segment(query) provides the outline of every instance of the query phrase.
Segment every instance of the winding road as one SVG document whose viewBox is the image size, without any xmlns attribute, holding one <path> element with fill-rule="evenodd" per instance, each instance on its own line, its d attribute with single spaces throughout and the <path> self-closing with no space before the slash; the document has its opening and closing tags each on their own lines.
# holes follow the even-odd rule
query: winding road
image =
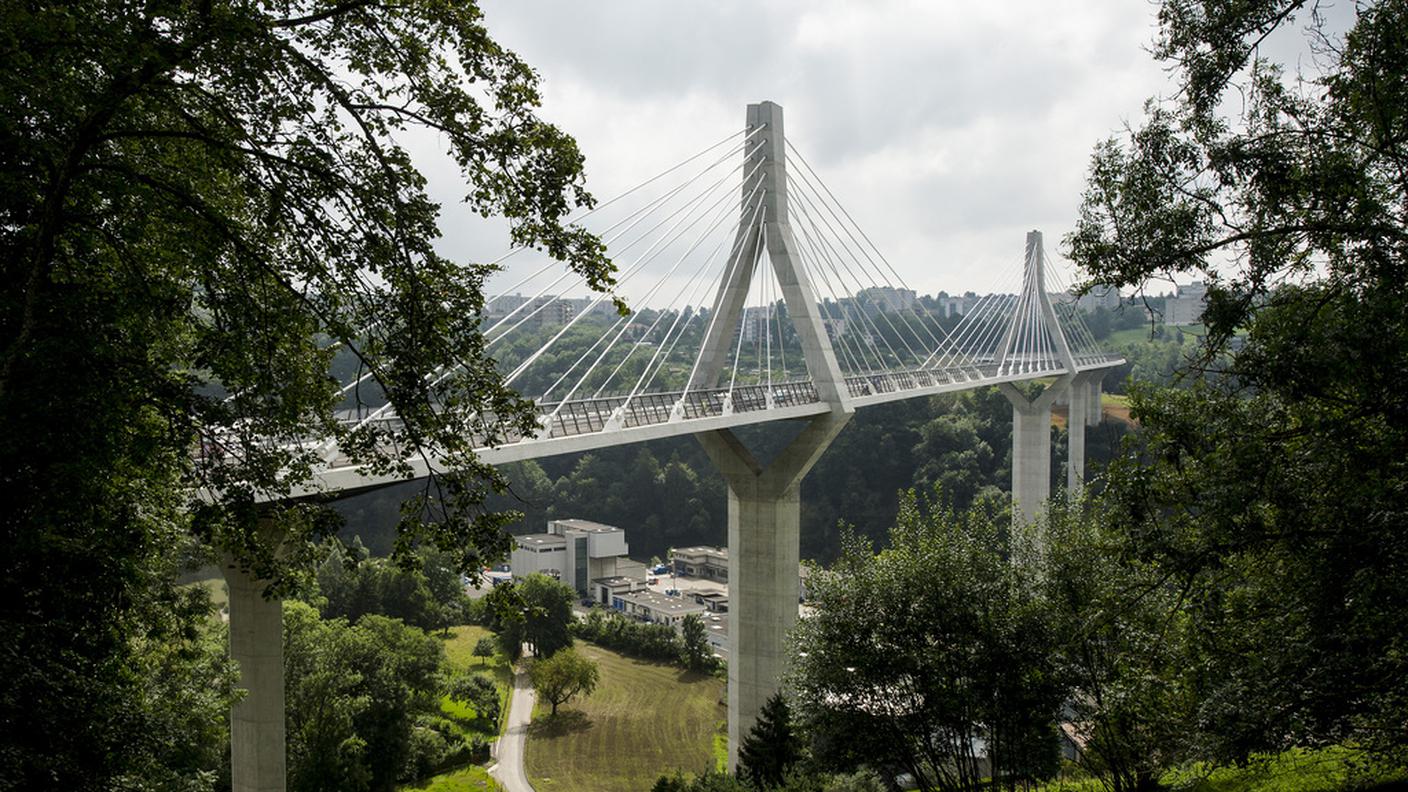
<svg viewBox="0 0 1408 792">
<path fill-rule="evenodd" d="M 504 733 L 497 742 L 496 753 L 497 764 L 488 771 L 495 777 L 506 792 L 535 792 L 527 777 L 524 762 L 524 753 L 527 729 L 531 719 L 535 701 L 535 694 L 529 676 L 524 667 L 520 665 L 516 672 L 509 711 Z"/>
</svg>

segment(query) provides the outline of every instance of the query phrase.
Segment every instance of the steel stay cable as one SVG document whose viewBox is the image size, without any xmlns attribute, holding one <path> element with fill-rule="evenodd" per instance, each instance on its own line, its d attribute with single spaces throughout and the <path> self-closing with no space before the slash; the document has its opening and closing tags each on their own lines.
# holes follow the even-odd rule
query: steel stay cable
<svg viewBox="0 0 1408 792">
<path fill-rule="evenodd" d="M 643 270 L 644 266 L 658 255 L 661 244 L 667 240 L 670 245 L 712 211 L 719 201 L 726 200 L 728 190 L 724 190 L 720 198 L 676 233 L 676 229 L 689 217 L 688 213 L 673 225 L 643 253 L 631 267 L 629 275 L 622 278 L 621 282 Z M 584 316 L 606 299 L 604 294 L 597 297 L 588 308 L 569 322 L 542 347 L 517 366 L 513 372 L 505 379 L 505 384 L 509 384 L 520 375 Z M 690 213 L 705 202 L 732 173 L 730 173 L 710 187 L 687 206 Z"/>
<path fill-rule="evenodd" d="M 826 288 L 832 299 L 827 299 L 826 295 L 818 293 L 818 311 L 823 320 L 823 329 L 833 341 L 833 348 L 841 351 L 840 359 L 849 362 L 849 370 L 843 368 L 843 372 L 855 375 L 872 370 L 867 363 L 857 363 L 855 353 L 846 337 L 840 316 L 841 304 L 834 299 L 834 291 L 822 273 L 817 272 L 815 267 L 809 260 L 807 249 L 811 244 L 805 233 L 805 228 L 799 226 L 793 235 L 795 240 L 800 240 L 797 251 L 797 263 L 813 285 Z M 830 314 L 830 326 L 826 325 L 828 310 Z"/>
<path fill-rule="evenodd" d="M 880 266 L 874 262 L 861 244 L 832 209 L 821 195 L 808 181 L 804 172 L 799 171 L 799 178 L 794 181 L 806 188 L 816 198 L 816 202 L 822 206 L 841 229 L 855 246 L 859 248 L 861 253 L 874 269 L 879 281 L 884 283 L 885 287 L 898 294 L 900 290 L 895 288 L 886 276 Z M 834 227 L 827 223 L 827 227 L 832 230 L 838 244 L 850 254 L 850 258 L 865 272 L 867 277 L 871 277 L 870 269 L 855 254 L 852 249 L 846 246 L 844 242 L 836 232 Z M 922 347 L 927 346 L 923 342 L 919 335 L 905 317 L 903 307 L 897 312 L 901 320 L 913 335 L 916 342 Z M 918 317 L 918 313 L 911 308 L 911 312 L 915 314 L 915 318 L 919 325 L 929 337 L 935 347 L 939 346 L 941 342 L 933 334 Z M 899 280 L 905 291 L 912 291 L 904 284 L 903 279 Z M 918 303 L 916 293 L 916 305 Z M 844 213 L 844 206 L 841 211 Z M 810 199 L 808 198 L 808 202 L 810 205 Z M 830 194 L 829 189 L 826 193 Z M 916 355 L 916 361 L 919 356 Z M 816 178 L 819 182 L 819 177 Z M 807 196 L 803 195 L 804 199 Z M 825 217 L 822 221 L 825 222 Z"/>
<path fill-rule="evenodd" d="M 1001 310 L 1006 298 L 1005 289 L 1012 276 L 1009 272 L 993 290 L 979 299 L 962 317 L 953 332 L 949 334 L 951 351 L 946 355 L 938 358 L 932 367 L 936 369 L 947 367 L 949 363 L 957 363 L 961 368 L 962 364 L 961 358 L 966 355 L 972 358 L 973 352 L 996 312 Z"/>
<path fill-rule="evenodd" d="M 707 340 L 712 333 L 717 321 L 718 315 L 716 311 L 711 310 L 710 322 L 701 340 L 701 346 L 691 370 L 689 378 L 681 395 L 681 403 L 690 390 L 697 374 L 704 350 L 702 341 Z M 744 250 L 748 245 L 742 244 L 726 270 L 723 283 L 727 283 L 732 274 L 741 264 Z M 748 238 L 752 238 L 754 233 L 751 229 L 752 221 L 750 221 L 750 229 L 746 235 L 740 234 L 740 242 L 744 242 Z M 763 223 L 764 219 L 760 216 L 756 219 L 760 228 Z M 757 213 L 761 213 L 762 203 L 760 201 Z"/>
<path fill-rule="evenodd" d="M 974 323 L 964 332 L 967 353 L 974 361 L 970 364 L 978 367 L 980 378 L 982 373 L 979 361 L 991 348 L 990 357 L 995 365 L 999 351 L 997 347 L 1005 336 L 1007 327 L 1015 321 L 1020 293 L 1020 278 L 1009 270 L 998 286 L 1000 290 L 992 292 L 993 299 L 988 302 L 986 313 L 980 314 L 974 313 Z M 1014 286 L 1012 293 L 1008 293 L 1008 288 Z"/>
<path fill-rule="evenodd" d="M 922 365 L 922 361 L 920 357 L 910 346 L 903 333 L 899 331 L 888 317 L 888 311 L 878 310 L 876 312 L 879 316 L 890 328 L 900 343 L 914 359 L 916 363 Z M 837 266 L 850 274 L 857 287 L 856 298 L 858 300 L 860 296 L 867 288 L 857 273 L 851 271 L 850 268 L 842 266 L 840 263 L 841 256 L 837 255 Z M 806 205 L 802 208 L 805 213 L 807 209 L 812 207 L 810 199 L 802 191 L 796 191 L 794 194 L 801 198 Z M 824 228 L 831 231 L 837 243 L 845 247 L 838 234 L 826 223 L 824 216 L 820 222 Z M 827 247 L 835 254 L 835 248 L 831 246 L 830 241 L 823 237 L 823 240 Z M 896 359 L 899 364 L 899 368 L 905 367 L 902 360 L 896 353 Z M 865 275 L 869 276 L 868 269 Z M 917 333 L 914 337 L 918 340 Z M 812 222 L 816 222 L 815 217 Z M 854 255 L 851 259 L 855 260 Z"/>
<path fill-rule="evenodd" d="M 804 167 L 804 171 L 798 171 L 799 176 L 805 180 L 808 173 L 816 183 L 830 198 L 832 203 L 836 207 L 855 229 L 890 271 L 903 288 L 909 291 L 915 291 L 908 286 L 903 278 L 868 236 L 863 229 L 854 219 L 839 200 L 815 171 L 806 159 L 796 147 L 791 144 L 790 140 L 784 137 L 784 142 L 788 149 L 792 151 L 797 157 Z M 870 256 L 855 238 L 847 228 L 847 234 L 860 248 L 862 253 L 869 260 Z M 938 338 L 929 332 L 931 338 L 937 347 L 942 345 Z M 940 332 L 947 336 L 942 327 L 935 317 L 934 321 Z M 838 223 L 845 229 L 845 225 L 837 218 Z M 916 305 L 923 306 L 916 298 Z M 915 311 L 917 321 L 919 312 Z M 874 265 L 878 271 L 880 265 Z M 924 312 L 928 314 L 927 307 Z M 921 323 L 921 327 L 925 326 Z"/>
<path fill-rule="evenodd" d="M 724 203 L 722 209 L 711 223 L 679 258 L 671 269 L 651 291 L 651 295 L 662 286 L 665 278 L 669 277 L 684 261 L 718 226 L 731 211 L 731 207 Z M 594 394 L 593 398 L 599 397 L 608 383 L 613 380 L 616 375 L 634 353 L 634 348 L 619 363 Z M 666 308 L 668 309 L 673 307 L 683 293 L 683 288 Z M 662 311 L 657 316 L 655 321 L 647 332 L 653 331 L 663 315 Z M 761 186 L 761 181 L 754 189 L 754 193 L 748 197 L 756 195 Z M 642 299 L 650 299 L 648 295 Z"/>
<path fill-rule="evenodd" d="M 677 296 L 675 302 L 688 291 L 684 306 L 676 313 L 663 339 L 646 365 L 622 407 L 624 410 L 641 390 L 643 386 L 648 387 L 649 383 L 653 381 L 655 374 L 668 358 L 684 333 L 682 328 L 679 335 L 674 335 L 676 328 L 679 324 L 685 312 L 692 304 L 699 291 L 701 286 L 707 286 L 708 280 L 698 280 L 699 285 L 695 285 L 695 280 L 709 269 L 715 255 L 722 247 L 728 236 L 735 236 L 734 248 L 738 247 L 737 229 L 742 226 L 742 216 L 740 215 L 728 232 L 713 249 L 704 258 L 704 264 L 696 273 Z M 756 206 L 760 209 L 762 201 L 760 196 L 756 202 Z M 656 365 L 656 359 L 660 359 L 660 366 Z M 667 351 L 666 342 L 671 342 Z M 693 315 L 685 323 L 693 319 Z M 753 195 L 757 194 L 756 187 Z M 664 356 L 660 357 L 663 350 Z"/>
<path fill-rule="evenodd" d="M 796 224 L 797 231 L 794 236 L 799 237 L 804 244 L 799 246 L 799 258 L 815 277 L 812 282 L 820 281 L 830 293 L 834 307 L 832 313 L 834 322 L 838 310 L 844 314 L 844 321 L 850 324 L 858 324 L 850 316 L 849 301 L 843 302 L 819 262 L 822 257 L 808 231 L 810 218 L 799 204 L 801 223 Z M 869 341 L 872 353 L 881 371 L 886 369 L 882 356 L 868 334 L 863 334 L 858 341 L 862 351 L 866 348 L 865 342 Z M 853 348 L 850 356 L 860 358 L 866 373 L 873 373 L 877 370 L 871 367 L 868 361 L 864 361 L 864 355 L 858 355 Z M 845 333 L 837 331 L 835 335 L 845 349 L 849 347 Z M 855 366 L 854 371 L 859 374 L 861 366 Z"/>
<path fill-rule="evenodd" d="M 703 308 L 702 295 L 700 295 L 700 310 L 687 319 L 664 356 L 646 381 L 645 387 L 649 387 L 684 335 L 689 323 L 697 316 L 702 314 Z M 728 256 L 724 261 L 724 268 L 721 282 L 726 281 L 740 255 L 747 235 L 738 233 L 737 229 L 745 226 L 740 222 L 735 229 L 736 238 Z M 748 220 L 746 227 L 751 227 L 758 219 L 762 211 L 763 202 L 760 195 L 756 201 L 753 214 Z M 702 352 L 702 346 L 700 352 L 696 353 L 694 368 L 684 386 L 681 397 L 681 402 L 687 393 L 698 365 L 698 359 Z M 715 314 L 711 313 L 710 322 L 701 340 L 701 344 L 713 327 Z M 695 299 L 697 292 L 691 294 L 691 302 Z M 707 285 L 706 281 L 701 281 L 701 287 Z"/>
<path fill-rule="evenodd" d="M 589 314 L 606 299 L 606 295 L 602 294 L 597 296 L 587 308 L 572 318 L 557 334 L 522 363 L 504 380 L 505 384 L 511 384 L 514 379 L 519 376 L 549 348 L 580 320 Z M 701 201 L 711 195 L 728 178 L 746 165 L 746 161 L 739 165 L 709 186 L 699 195 L 689 201 L 652 227 L 646 234 L 652 233 L 662 225 L 683 212 L 688 215 Z M 617 282 L 618 287 L 622 286 L 636 274 L 653 258 L 650 254 L 662 240 L 658 240 L 631 265 Z M 535 310 L 512 327 L 487 342 L 486 349 L 491 347 L 551 305 L 553 301 L 546 301 Z M 430 386 L 433 387 L 441 383 L 460 367 L 456 366 L 447 370 L 443 367 L 426 376 L 428 380 L 432 377 L 436 377 Z M 384 415 L 391 407 L 389 403 L 374 411 L 355 426 L 353 430 L 359 429 Z M 532 299 L 536 300 L 557 283 L 570 274 L 571 269 L 561 276 Z M 675 222 L 662 238 L 669 237 L 679 225 L 682 220 Z M 692 183 L 709 170 L 715 167 L 716 163 L 695 176 L 687 184 Z M 486 335 L 513 315 L 511 314 L 497 324 L 485 331 Z M 585 275 L 577 279 L 577 284 L 585 283 Z M 630 243 L 629 248 L 641 240 Z M 759 143 L 755 150 L 764 144 Z M 620 233 L 625 234 L 629 228 Z M 677 188 L 672 194 L 679 192 Z"/>
<path fill-rule="evenodd" d="M 868 325 L 871 332 L 862 334 L 858 340 L 863 350 L 867 343 L 880 371 L 884 371 L 890 368 L 886 363 L 883 355 L 873 340 L 878 335 L 888 348 L 888 342 L 869 319 L 863 311 L 859 311 L 861 321 L 857 322 L 851 315 L 851 307 L 854 301 L 841 296 L 844 286 L 836 269 L 815 238 L 821 234 L 810 214 L 799 202 L 795 207 L 797 211 L 796 217 L 801 221 L 796 225 L 802 232 L 801 236 L 805 242 L 812 261 L 812 268 L 826 286 L 837 306 L 843 313 L 848 323 L 864 326 Z M 833 284 L 826 270 L 837 276 L 837 283 Z M 898 354 L 890 347 L 891 354 L 899 362 Z M 878 370 L 870 367 L 867 362 L 866 367 L 871 374 Z M 842 288 L 838 289 L 836 284 L 841 284 Z"/>
<path fill-rule="evenodd" d="M 831 317 L 831 324 L 829 330 L 829 336 L 834 339 L 834 348 L 839 349 L 843 358 L 849 362 L 850 367 L 848 372 L 843 369 L 843 373 L 855 375 L 874 371 L 867 362 L 857 363 L 857 356 L 846 336 L 843 325 L 838 324 L 843 320 L 838 313 L 841 309 L 840 303 L 835 300 L 833 291 L 831 301 L 819 295 L 818 308 L 824 323 L 829 306 Z M 806 253 L 799 244 L 798 255 L 798 263 L 814 285 L 820 283 L 830 290 L 829 282 L 815 273 Z M 794 239 L 799 237 L 809 244 L 804 233 L 799 235 L 794 232 Z"/>
<path fill-rule="evenodd" d="M 740 312 L 740 325 L 728 392 L 730 400 L 730 410 L 732 407 L 732 401 L 740 358 L 743 338 L 743 327 L 747 320 L 747 296 L 751 291 L 754 284 L 750 281 L 749 288 L 744 292 L 743 308 Z M 760 256 L 767 256 L 766 232 L 767 226 L 764 222 L 760 228 Z M 755 266 L 753 272 L 753 279 L 757 278 L 760 267 Z"/>
<path fill-rule="evenodd" d="M 566 220 L 567 225 L 575 224 L 599 212 L 654 182 L 712 151 L 743 132 L 744 137 L 724 158 L 730 156 L 745 147 L 749 139 L 760 132 L 767 124 L 763 124 L 752 131 L 745 129 L 736 130 L 710 146 L 668 168 L 606 201 L 598 204 L 584 213 Z M 530 245 L 513 247 L 508 252 L 491 262 L 486 266 L 494 266 L 524 250 L 529 249 Z M 711 169 L 721 162 L 723 158 L 706 167 L 705 171 Z M 514 286 L 500 292 L 497 297 L 505 296 Z M 559 262 L 549 262 L 549 267 Z M 527 280 L 519 282 L 519 287 Z"/>
<path fill-rule="evenodd" d="M 874 334 L 879 337 L 896 361 L 896 368 L 904 368 L 904 362 L 884 335 L 861 307 L 857 303 L 857 310 L 863 322 L 869 325 Z M 835 253 L 828 240 L 817 226 L 817 221 L 809 209 L 809 205 L 798 203 L 796 207 L 802 216 L 812 227 L 818 238 L 814 243 L 819 243 L 834 255 Z M 839 270 L 845 269 L 829 256 L 819 256 L 836 276 L 838 283 L 845 285 Z M 883 312 L 879 312 L 880 317 L 886 322 L 895 333 L 896 337 L 917 361 L 918 357 L 908 345 Z M 851 274 L 859 290 L 864 290 L 864 284 Z M 798 194 L 804 201 L 806 196 Z M 882 369 L 890 368 L 882 364 Z"/>
<path fill-rule="evenodd" d="M 618 256 L 629 250 L 651 235 L 663 225 L 671 220 L 681 213 L 690 211 L 693 205 L 702 198 L 712 193 L 714 189 L 748 164 L 746 159 L 708 187 L 699 195 L 691 199 L 662 219 L 635 239 L 615 251 L 613 255 Z M 574 273 L 568 270 L 542 289 L 528 301 L 524 303 L 485 331 L 486 337 L 496 329 L 510 319 L 520 310 L 540 298 L 564 279 Z M 550 301 L 542 304 L 534 311 L 521 319 L 514 325 L 488 341 L 490 347 L 541 312 L 551 305 Z M 604 240 L 603 244 L 609 246 L 622 236 L 630 231 L 647 217 L 655 211 L 652 207 L 649 212 L 639 217 L 627 227 L 611 238 Z M 704 174 L 708 172 L 707 168 L 689 181 L 658 199 L 652 206 L 656 208 L 663 205 L 663 201 L 677 194 Z M 616 281 L 618 289 L 625 284 L 638 269 L 634 265 Z M 579 276 L 571 288 L 579 286 L 586 282 L 586 276 Z M 597 299 L 597 303 L 604 299 L 604 294 Z M 764 143 L 759 143 L 754 152 L 758 150 Z M 643 255 L 647 255 L 653 247 Z M 671 232 L 667 230 L 666 235 Z"/>
</svg>

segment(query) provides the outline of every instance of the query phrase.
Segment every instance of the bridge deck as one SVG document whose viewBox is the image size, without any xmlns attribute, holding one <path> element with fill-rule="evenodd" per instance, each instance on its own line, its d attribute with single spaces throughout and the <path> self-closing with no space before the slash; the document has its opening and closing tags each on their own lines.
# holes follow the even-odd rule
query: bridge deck
<svg viewBox="0 0 1408 792">
<path fill-rule="evenodd" d="M 539 404 L 543 431 L 533 437 L 510 437 L 501 444 L 475 449 L 482 460 L 494 465 L 695 433 L 777 421 L 802 419 L 830 411 L 833 407 L 821 401 L 810 380 L 802 380 L 750 386 L 624 395 Z M 851 404 L 857 408 L 1010 382 L 1028 381 L 1064 375 L 1065 367 L 1046 361 L 1009 361 L 1003 365 L 982 361 L 959 367 L 888 372 L 846 377 Z M 406 480 L 401 476 L 376 475 L 338 455 L 303 495 L 321 491 L 357 491 Z M 1087 359 L 1077 366 L 1078 371 L 1113 368 L 1125 362 L 1116 356 Z M 412 460 L 413 478 L 428 476 L 433 460 Z M 376 422 L 393 427 L 399 418 L 378 418 Z"/>
</svg>

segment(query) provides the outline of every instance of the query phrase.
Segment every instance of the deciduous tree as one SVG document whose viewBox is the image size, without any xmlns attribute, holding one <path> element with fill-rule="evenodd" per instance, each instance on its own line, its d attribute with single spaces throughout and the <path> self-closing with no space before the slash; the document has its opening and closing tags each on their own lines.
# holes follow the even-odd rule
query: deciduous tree
<svg viewBox="0 0 1408 792">
<path fill-rule="evenodd" d="M 985 783 L 977 760 L 981 739 L 994 776 L 1010 781 L 1041 776 L 1055 769 L 1054 724 L 1066 691 L 1056 665 L 1057 635 L 1036 582 L 1040 579 L 1038 558 L 1027 532 L 1010 532 L 984 508 L 959 515 L 942 506 L 925 508 L 912 491 L 901 499 L 898 521 L 889 534 L 889 547 L 877 555 L 869 543 L 850 535 L 841 558 L 831 569 L 814 572 L 808 579 L 813 614 L 796 625 L 789 687 L 795 694 L 798 718 L 812 741 L 816 759 L 848 769 L 860 764 L 903 766 L 923 790 L 976 790 Z"/>
<path fill-rule="evenodd" d="M 1318 5 L 1294 0 L 1257 0 L 1245 3 L 1163 2 L 1155 51 L 1181 82 L 1175 99 L 1149 105 L 1142 125 L 1096 148 L 1079 226 L 1067 240 L 1068 251 L 1094 281 L 1141 288 L 1152 279 L 1199 277 L 1211 283 L 1205 319 L 1209 334 L 1188 390 L 1136 389 L 1130 404 L 1144 429 L 1129 461 L 1111 467 L 1109 490 L 1143 561 L 1158 564 L 1186 590 L 1196 641 L 1197 732 L 1206 753 L 1229 760 L 1293 744 L 1350 738 L 1400 752 L 1408 743 L 1401 716 L 1408 697 L 1408 578 L 1401 573 L 1408 564 L 1408 390 L 1400 386 L 1408 360 L 1408 5 L 1400 0 L 1351 4 L 1346 32 L 1328 28 Z M 1303 22 L 1308 57 L 1300 74 L 1266 58 L 1260 43 Z"/>
<path fill-rule="evenodd" d="M 551 715 L 556 716 L 558 706 L 577 696 L 586 696 L 593 692 L 599 679 L 599 671 L 596 664 L 572 649 L 568 648 L 559 651 L 549 657 L 533 661 L 529 672 L 537 695 L 551 704 Z"/>
<path fill-rule="evenodd" d="M 537 117 L 537 76 L 487 33 L 474 2 L 184 2 L 83 0 L 5 4 L 0 12 L 0 439 L 5 493 L 0 532 L 4 548 L 0 723 L 22 724 L 0 756 L 0 777 L 29 788 L 111 788 L 156 756 L 146 736 L 162 732 L 143 692 L 142 641 L 204 618 L 173 607 L 166 560 L 192 531 L 283 593 L 309 578 L 315 539 L 335 527 L 310 504 L 258 507 L 307 483 L 326 437 L 373 472 L 408 471 L 410 460 L 431 459 L 438 484 L 404 512 L 401 553 L 420 542 L 455 551 L 457 567 L 471 571 L 506 551 L 502 514 L 476 508 L 504 480 L 473 457 L 471 439 L 532 429 L 533 411 L 507 388 L 489 360 L 479 328 L 482 283 L 494 267 L 437 253 L 439 212 L 406 139 L 428 131 L 462 178 L 466 212 L 507 217 L 511 242 L 544 249 L 600 289 L 611 287 L 611 268 L 596 237 L 566 223 L 567 212 L 590 201 L 582 186 L 582 158 L 570 137 Z M 334 414 L 362 398 L 393 403 L 403 423 L 353 429 Z M 337 347 L 371 378 L 345 399 L 327 372 Z"/>
</svg>

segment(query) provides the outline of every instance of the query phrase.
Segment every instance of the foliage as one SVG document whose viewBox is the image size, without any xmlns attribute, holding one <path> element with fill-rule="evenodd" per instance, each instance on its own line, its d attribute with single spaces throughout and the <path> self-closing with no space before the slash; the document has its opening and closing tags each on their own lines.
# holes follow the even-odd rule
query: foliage
<svg viewBox="0 0 1408 792">
<path fill-rule="evenodd" d="M 555 719 L 546 717 L 547 703 L 539 702 L 540 715 L 529 728 L 526 767 L 532 786 L 540 792 L 608 792 L 648 789 L 665 767 L 679 767 L 688 773 L 697 773 L 716 766 L 710 743 L 725 716 L 723 681 L 715 676 L 684 673 L 677 666 L 636 660 L 584 642 L 576 650 L 600 666 L 599 684 L 590 697 L 576 702 Z"/>
<path fill-rule="evenodd" d="M 757 790 L 764 790 L 781 785 L 788 773 L 802 758 L 800 738 L 794 733 L 790 711 L 785 698 L 779 691 L 771 696 L 760 711 L 754 724 L 738 747 L 738 776 Z"/>
<path fill-rule="evenodd" d="M 489 677 L 495 684 L 498 700 L 494 708 L 500 714 L 497 720 L 485 720 L 473 706 L 454 701 L 447 695 L 442 696 L 440 703 L 441 712 L 453 725 L 457 733 L 471 740 L 490 741 L 500 733 L 500 727 L 513 685 L 514 671 L 506 657 L 496 654 L 487 660 L 474 658 L 473 648 L 479 639 L 487 639 L 494 644 L 494 637 L 484 628 L 473 626 L 455 626 L 444 636 L 439 636 L 447 658 L 447 668 L 443 673 L 447 682 L 451 682 L 459 675 L 475 674 Z"/>
<path fill-rule="evenodd" d="M 874 763 L 903 767 L 923 790 L 978 789 L 982 782 L 977 760 L 978 740 L 985 742 L 993 776 L 1009 783 L 1050 774 L 1056 762 L 1054 724 L 1065 693 L 1055 659 L 1058 638 L 1037 585 L 1040 567 L 1028 536 L 1000 530 L 991 513 L 974 510 L 961 516 L 944 507 L 924 507 L 912 491 L 903 497 L 888 549 L 876 555 L 867 542 L 848 537 L 843 555 L 831 570 L 815 572 L 809 579 L 814 613 L 796 627 L 789 684 L 795 695 L 798 716 L 819 760 L 842 768 Z"/>
<path fill-rule="evenodd" d="M 369 614 L 352 626 L 342 619 L 321 619 L 312 607 L 294 600 L 284 604 L 285 673 L 289 789 L 297 791 L 387 789 L 399 781 L 412 780 L 453 760 L 456 753 L 468 750 L 439 715 L 443 651 L 439 641 L 395 620 Z"/>
<path fill-rule="evenodd" d="M 1119 515 L 1138 559 L 1168 572 L 1186 596 L 1198 754 L 1208 759 L 1240 759 L 1252 753 L 1352 739 L 1391 755 L 1408 751 L 1402 715 L 1408 696 L 1408 581 L 1400 572 L 1408 562 L 1408 392 L 1400 386 L 1408 358 L 1408 233 L 1408 3 L 1398 0 L 1357 3 L 1348 32 L 1327 31 L 1312 6 L 1306 35 L 1316 72 L 1293 76 L 1260 55 L 1259 42 L 1304 14 L 1305 4 L 1291 0 L 1260 0 L 1234 4 L 1164 2 L 1155 53 L 1172 67 L 1183 88 L 1173 101 L 1149 106 L 1146 120 L 1123 141 L 1110 140 L 1095 151 L 1080 224 L 1066 245 L 1094 281 L 1141 287 L 1151 279 L 1192 274 L 1211 282 L 1197 384 L 1185 391 L 1135 390 L 1131 407 L 1145 429 L 1128 460 L 1110 469 L 1111 511 Z"/>
<path fill-rule="evenodd" d="M 490 776 L 485 768 L 477 766 L 470 766 L 434 776 L 426 781 L 400 787 L 405 792 L 412 790 L 416 792 L 501 792 L 502 786 Z"/>
<path fill-rule="evenodd" d="M 771 792 L 883 792 L 887 789 L 884 780 L 872 770 L 862 769 L 853 773 L 825 774 L 802 772 L 789 773 L 778 785 L 767 787 Z M 687 780 L 682 772 L 677 771 L 674 775 L 660 775 L 650 792 L 748 792 L 754 788 L 738 778 L 718 771 L 710 771 Z"/>
<path fill-rule="evenodd" d="M 490 724 L 497 724 L 500 713 L 500 697 L 498 688 L 491 678 L 482 674 L 459 674 L 454 677 L 448 686 L 447 693 L 450 699 L 469 705 L 474 709 L 477 718 Z"/>
<path fill-rule="evenodd" d="M 600 609 L 592 609 L 583 620 L 574 622 L 572 629 L 575 636 L 633 657 L 649 660 L 668 662 L 681 662 L 685 657 L 685 646 L 679 634 L 671 626 L 632 619 L 617 612 L 607 612 Z"/>
<path fill-rule="evenodd" d="M 490 595 L 506 604 L 492 610 L 496 623 L 500 648 L 511 661 L 516 661 L 521 655 L 525 642 L 538 657 L 548 657 L 572 644 L 570 628 L 574 620 L 572 605 L 576 598 L 574 589 L 543 574 L 533 574 L 515 581 L 511 588 L 500 586 Z"/>
<path fill-rule="evenodd" d="M 571 648 L 561 650 L 546 658 L 535 660 L 530 667 L 530 676 L 537 695 L 551 704 L 551 714 L 555 717 L 559 706 L 575 697 L 590 695 L 597 685 L 599 674 L 597 665 Z"/>
<path fill-rule="evenodd" d="M 708 671 L 715 667 L 716 661 L 707 639 L 707 628 L 702 618 L 695 614 L 687 614 L 682 621 L 680 637 L 681 647 L 679 659 L 688 669 L 695 671 Z"/>
<path fill-rule="evenodd" d="M 483 636 L 476 643 L 473 650 L 473 656 L 483 659 L 492 658 L 496 650 L 496 646 L 494 640 L 487 636 Z"/>
<path fill-rule="evenodd" d="M 461 569 L 504 554 L 503 515 L 475 508 L 503 479 L 471 456 L 468 438 L 531 427 L 531 410 L 502 385 L 479 338 L 480 286 L 492 267 L 436 254 L 437 212 L 417 163 L 398 140 L 431 129 L 463 179 L 468 211 L 507 217 L 513 242 L 538 246 L 606 289 L 612 272 L 597 239 L 563 223 L 568 212 L 591 201 L 582 188 L 582 159 L 572 139 L 534 115 L 539 99 L 534 71 L 488 36 L 473 2 L 331 3 L 315 0 L 240 3 L 67 0 L 5 4 L 0 14 L 0 449 L 6 492 L 0 523 L 6 558 L 0 600 L 5 602 L 0 723 L 24 723 L 0 756 L 0 778 L 24 788 L 115 788 L 131 777 L 164 778 L 153 762 L 173 762 L 170 773 L 193 778 L 203 754 L 152 744 L 155 735 L 199 733 L 174 727 L 197 708 L 175 713 L 152 699 L 147 655 L 155 642 L 179 648 L 204 615 L 177 602 L 166 564 L 191 530 L 285 593 L 309 581 L 314 542 L 335 527 L 310 504 L 256 509 L 260 496 L 280 497 L 307 482 L 321 455 L 309 437 L 332 435 L 345 453 L 382 472 L 432 451 L 441 486 L 406 510 L 404 552 L 419 540 L 452 551 Z M 334 419 L 342 400 L 327 373 L 334 343 L 354 356 L 406 423 L 354 431 Z M 160 649 L 173 674 L 205 677 L 201 661 L 183 671 Z"/>
<path fill-rule="evenodd" d="M 1157 567 L 1128 557 L 1128 541 L 1096 501 L 1083 513 L 1083 506 L 1052 505 L 1045 530 L 1046 568 L 1044 591 L 1056 629 L 1061 636 L 1058 655 L 1064 676 L 1072 691 L 1067 701 L 1066 724 L 1079 748 L 1078 766 L 1104 781 L 1115 792 L 1157 788 L 1163 772 L 1182 759 L 1192 707 L 1189 693 L 1187 620 L 1180 607 L 1181 592 L 1173 578 Z"/>
<path fill-rule="evenodd" d="M 447 554 L 431 550 L 421 550 L 414 559 L 420 563 L 409 570 L 387 559 L 371 558 L 356 540 L 349 546 L 326 542 L 327 556 L 317 569 L 318 592 L 325 599 L 321 611 L 325 618 L 343 617 L 355 623 L 365 614 L 374 613 L 398 619 L 427 631 L 447 628 L 451 625 L 461 623 L 470 607 L 468 598 L 460 584 L 458 572 L 450 562 Z"/>
</svg>

